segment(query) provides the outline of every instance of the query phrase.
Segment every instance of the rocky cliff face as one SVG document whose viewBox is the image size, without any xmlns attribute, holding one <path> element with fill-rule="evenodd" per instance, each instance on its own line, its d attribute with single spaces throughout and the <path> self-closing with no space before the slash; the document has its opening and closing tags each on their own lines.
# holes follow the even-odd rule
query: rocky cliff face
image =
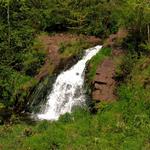
<svg viewBox="0 0 150 150">
<path fill-rule="evenodd" d="M 115 73 L 115 68 L 113 62 L 114 61 L 110 58 L 107 59 L 106 58 L 98 68 L 96 72 L 96 75 L 94 79 L 92 84 L 93 86 L 92 99 L 96 101 L 111 101 L 116 99 L 116 97 L 114 93 L 114 91 L 116 83 L 114 79 Z"/>
<path fill-rule="evenodd" d="M 92 99 L 96 101 L 112 101 L 116 99 L 117 98 L 115 94 L 116 84 L 117 84 L 115 80 L 115 68 L 117 64 L 114 63 L 116 58 L 119 59 L 124 55 L 124 52 L 122 48 L 121 49 L 121 44 L 125 37 L 126 37 L 128 33 L 125 29 L 121 29 L 121 27 L 118 32 L 115 34 L 110 35 L 108 39 L 104 42 L 103 47 L 111 47 L 112 49 L 112 55 L 111 57 L 106 59 L 98 66 L 95 77 L 92 84 L 93 89 L 92 90 Z"/>
</svg>

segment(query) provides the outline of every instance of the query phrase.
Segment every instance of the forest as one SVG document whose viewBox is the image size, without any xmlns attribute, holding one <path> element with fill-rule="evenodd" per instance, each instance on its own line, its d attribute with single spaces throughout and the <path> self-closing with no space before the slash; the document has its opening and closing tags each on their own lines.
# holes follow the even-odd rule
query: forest
<svg viewBox="0 0 150 150">
<path fill-rule="evenodd" d="M 150 150 L 150 0 L 0 0 L 0 150 L 53 150 L 57 149 L 72 150 Z M 92 67 L 88 70 L 87 77 L 88 82 L 87 87 L 89 92 L 91 89 L 91 82 L 95 75 L 98 64 L 111 55 L 109 50 L 116 48 L 123 49 L 125 55 L 115 60 L 117 62 L 115 72 L 115 79 L 117 83 L 115 90 L 118 99 L 114 102 L 101 101 L 99 102 L 92 101 L 92 104 L 83 108 L 75 108 L 71 114 L 67 113 L 61 116 L 59 120 L 54 122 L 48 121 L 34 121 L 26 119 L 24 112 L 31 112 L 32 107 L 28 109 L 28 104 L 33 103 L 33 95 L 35 90 L 45 82 L 50 75 L 52 77 L 62 70 L 60 68 L 70 59 L 75 58 L 79 59 L 83 53 L 83 50 L 94 45 L 84 39 L 91 37 L 91 36 L 100 39 L 100 44 L 105 45 L 102 50 L 107 52 L 99 52 L 89 63 Z M 45 36 L 49 37 L 63 34 L 68 34 L 77 37 L 77 40 L 68 44 L 62 42 L 59 46 L 59 53 L 61 58 L 64 62 L 61 67 L 55 66 L 55 60 L 49 60 L 50 66 L 45 77 L 39 77 L 43 67 L 47 62 L 48 53 L 39 37 Z M 126 36 L 123 38 L 118 38 L 113 41 L 113 47 L 107 40 L 111 35 L 115 35 L 120 30 L 126 31 Z"/>
</svg>

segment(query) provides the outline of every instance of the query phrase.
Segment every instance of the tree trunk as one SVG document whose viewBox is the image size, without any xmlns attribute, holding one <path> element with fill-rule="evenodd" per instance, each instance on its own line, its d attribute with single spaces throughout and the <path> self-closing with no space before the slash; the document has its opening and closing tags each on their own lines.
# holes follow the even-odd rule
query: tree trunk
<svg viewBox="0 0 150 150">
<path fill-rule="evenodd" d="M 148 39 L 148 43 L 150 43 L 150 25 L 148 23 L 147 27 Z"/>
<path fill-rule="evenodd" d="M 7 13 L 7 17 L 8 31 L 8 43 L 10 49 L 10 7 L 9 2 L 8 0 Z"/>
</svg>

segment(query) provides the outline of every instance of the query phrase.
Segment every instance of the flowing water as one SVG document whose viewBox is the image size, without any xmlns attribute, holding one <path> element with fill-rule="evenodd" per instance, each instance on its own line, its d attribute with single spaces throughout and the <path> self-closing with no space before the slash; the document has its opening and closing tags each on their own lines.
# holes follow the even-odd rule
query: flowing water
<svg viewBox="0 0 150 150">
<path fill-rule="evenodd" d="M 68 70 L 63 72 L 59 75 L 58 76 L 53 86 L 53 88 L 50 94 L 49 94 L 47 103 L 45 109 L 44 107 L 44 111 L 42 110 L 41 114 L 39 114 L 37 115 L 39 119 L 44 120 L 42 119 L 51 120 L 56 120 L 58 119 L 60 115 L 64 114 L 67 112 L 71 112 L 73 106 L 75 106 L 80 105 L 85 103 L 85 97 L 83 89 L 85 72 L 86 62 L 92 58 L 92 57 L 98 53 L 102 46 L 97 46 L 93 48 L 91 48 L 86 50 L 84 57 L 79 61 L 72 67 Z"/>
</svg>

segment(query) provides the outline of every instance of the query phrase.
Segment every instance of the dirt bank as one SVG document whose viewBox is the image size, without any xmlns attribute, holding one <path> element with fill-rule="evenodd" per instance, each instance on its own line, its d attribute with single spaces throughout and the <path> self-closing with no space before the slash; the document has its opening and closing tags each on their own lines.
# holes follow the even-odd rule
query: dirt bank
<svg viewBox="0 0 150 150">
<path fill-rule="evenodd" d="M 128 34 L 126 30 L 122 29 L 118 29 L 120 30 L 115 34 L 110 35 L 108 39 L 107 38 L 104 44 L 104 47 L 111 47 L 112 49 L 112 53 L 111 57 L 107 58 L 108 59 L 103 60 L 103 62 L 99 64 L 98 69 L 97 67 L 95 78 L 93 79 L 92 86 L 92 99 L 96 101 L 113 101 L 117 99 L 115 92 L 117 84 L 117 82 L 115 79 L 115 74 L 116 66 L 119 65 L 121 59 L 124 54 L 125 54 L 123 49 L 121 48 L 121 44 L 123 40 L 127 35 Z"/>
<path fill-rule="evenodd" d="M 112 56 L 108 58 L 107 58 L 100 63 L 96 71 L 96 74 L 93 80 L 92 85 L 92 99 L 96 101 L 113 101 L 117 99 L 117 97 L 115 93 L 117 84 L 117 81 L 115 79 L 115 73 L 116 67 L 120 62 L 115 60 L 121 59 L 121 58 L 124 54 L 123 50 L 121 49 L 116 48 L 112 50 Z"/>
<path fill-rule="evenodd" d="M 46 35 L 42 35 L 37 38 L 42 42 L 42 43 L 44 46 L 44 50 L 45 50 L 47 54 L 45 63 L 42 67 L 39 72 L 36 76 L 36 79 L 39 80 L 40 80 L 46 76 L 50 73 L 53 73 L 57 67 L 61 65 L 62 67 L 62 61 L 60 57 L 59 48 L 60 48 L 60 44 L 65 42 L 67 43 L 79 40 L 80 39 L 84 40 L 92 44 L 93 45 L 99 44 L 101 41 L 100 39 L 93 36 L 90 36 L 76 35 L 64 33 L 59 33 L 61 34 L 57 34 L 50 36 Z M 63 60 L 63 62 L 67 63 L 67 61 Z"/>
<path fill-rule="evenodd" d="M 115 85 L 116 84 L 114 79 L 113 78 L 115 73 L 115 69 L 113 61 L 111 58 L 107 58 L 109 59 L 105 59 L 102 63 L 97 69 L 95 79 L 94 77 L 93 84 L 94 88 L 92 94 L 92 99 L 95 100 L 104 100 L 111 101 L 116 99 L 116 97 L 114 93 Z"/>
</svg>

